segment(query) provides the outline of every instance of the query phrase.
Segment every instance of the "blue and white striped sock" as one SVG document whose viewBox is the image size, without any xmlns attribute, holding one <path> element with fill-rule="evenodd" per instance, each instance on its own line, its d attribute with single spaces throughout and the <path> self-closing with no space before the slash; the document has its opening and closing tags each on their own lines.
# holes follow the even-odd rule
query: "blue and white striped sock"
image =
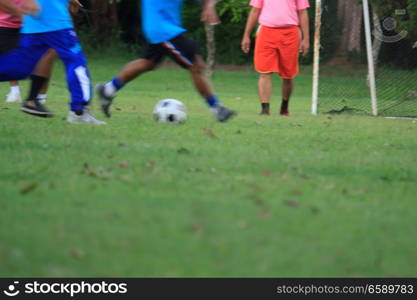
<svg viewBox="0 0 417 300">
<path fill-rule="evenodd" d="M 215 109 L 220 105 L 220 103 L 216 95 L 212 95 L 210 96 L 205 99 L 207 104 L 210 108 Z"/>
<path fill-rule="evenodd" d="M 105 86 L 104 93 L 108 96 L 112 96 L 119 90 L 124 87 L 124 83 L 122 83 L 118 77 L 114 77 L 112 80 L 105 84 Z"/>
</svg>

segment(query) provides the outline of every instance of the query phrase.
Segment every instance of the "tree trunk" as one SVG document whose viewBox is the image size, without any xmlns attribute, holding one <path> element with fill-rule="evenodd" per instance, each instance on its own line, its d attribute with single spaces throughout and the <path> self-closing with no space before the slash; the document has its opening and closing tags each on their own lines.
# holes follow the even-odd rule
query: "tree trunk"
<svg viewBox="0 0 417 300">
<path fill-rule="evenodd" d="M 362 12 L 362 4 L 358 2 L 350 0 L 339 0 L 338 5 L 338 15 L 340 20 L 342 24 L 342 37 L 340 45 L 337 51 L 339 55 L 346 53 L 360 53 L 361 49 L 361 39 L 363 15 Z"/>
<path fill-rule="evenodd" d="M 118 28 L 118 24 L 117 5 L 116 0 L 111 2 L 102 0 L 91 0 L 91 14 L 92 24 L 94 35 L 94 40 L 93 42 L 95 46 L 109 46 L 111 43 L 112 37 L 114 33 Z"/>
<path fill-rule="evenodd" d="M 377 68 L 379 60 L 379 56 L 382 44 L 382 38 L 383 32 L 381 26 L 380 20 L 375 8 L 374 6 L 373 9 L 373 24 L 374 28 L 373 33 L 374 31 L 373 37 L 374 35 L 373 46 L 373 56 L 374 64 L 375 68 Z"/>
<path fill-rule="evenodd" d="M 207 49 L 206 68 L 205 72 L 207 77 L 210 78 L 212 77 L 214 71 L 215 59 L 216 50 L 215 35 L 215 26 L 213 25 L 205 24 L 206 40 Z"/>
<path fill-rule="evenodd" d="M 361 39 L 363 15 L 363 11 L 362 4 L 357 4 L 353 2 L 351 3 L 352 7 L 352 14 L 350 20 L 350 31 L 349 38 L 347 48 L 348 52 L 360 52 L 361 50 Z"/>
<path fill-rule="evenodd" d="M 215 25 L 213 25 L 205 24 L 206 40 L 207 55 L 206 62 L 206 68 L 205 72 L 207 77 L 210 78 L 212 77 L 214 71 L 215 59 L 216 52 L 215 31 Z M 217 0 L 213 1 L 216 3 L 219 1 Z"/>
</svg>

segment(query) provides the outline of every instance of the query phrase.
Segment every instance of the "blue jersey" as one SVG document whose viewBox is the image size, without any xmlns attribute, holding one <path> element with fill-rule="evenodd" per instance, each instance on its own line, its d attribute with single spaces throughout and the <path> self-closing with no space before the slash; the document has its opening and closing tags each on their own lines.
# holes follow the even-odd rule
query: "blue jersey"
<svg viewBox="0 0 417 300">
<path fill-rule="evenodd" d="M 39 13 L 35 16 L 25 16 L 23 20 L 23 25 L 20 33 L 28 34 L 49 32 L 73 28 L 72 21 L 70 14 L 68 9 L 70 0 L 36 0 L 41 8 Z"/>
<path fill-rule="evenodd" d="M 186 31 L 182 26 L 181 15 L 182 14 L 183 0 L 142 0 L 142 26 L 145 37 L 152 44 L 156 44 L 168 41 Z"/>
</svg>

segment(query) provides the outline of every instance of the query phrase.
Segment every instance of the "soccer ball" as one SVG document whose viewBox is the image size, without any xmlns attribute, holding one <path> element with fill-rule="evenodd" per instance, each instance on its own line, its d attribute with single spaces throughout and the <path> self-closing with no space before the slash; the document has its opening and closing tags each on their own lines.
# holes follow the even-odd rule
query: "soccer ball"
<svg viewBox="0 0 417 300">
<path fill-rule="evenodd" d="M 185 122 L 187 118 L 186 110 L 185 106 L 181 101 L 174 99 L 165 99 L 160 101 L 155 105 L 153 112 L 154 118 L 157 122 L 162 123 L 180 124 Z"/>
</svg>

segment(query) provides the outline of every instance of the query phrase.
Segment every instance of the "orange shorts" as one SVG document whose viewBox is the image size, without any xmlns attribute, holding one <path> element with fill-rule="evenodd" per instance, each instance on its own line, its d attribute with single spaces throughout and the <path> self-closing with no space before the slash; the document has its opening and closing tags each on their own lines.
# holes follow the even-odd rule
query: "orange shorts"
<svg viewBox="0 0 417 300">
<path fill-rule="evenodd" d="M 260 73 L 278 73 L 282 78 L 291 79 L 295 77 L 298 73 L 298 63 L 300 39 L 299 29 L 297 26 L 293 26 L 284 28 L 274 28 L 263 26 L 261 26 L 256 38 L 255 52 L 254 57 L 255 69 Z"/>
</svg>

